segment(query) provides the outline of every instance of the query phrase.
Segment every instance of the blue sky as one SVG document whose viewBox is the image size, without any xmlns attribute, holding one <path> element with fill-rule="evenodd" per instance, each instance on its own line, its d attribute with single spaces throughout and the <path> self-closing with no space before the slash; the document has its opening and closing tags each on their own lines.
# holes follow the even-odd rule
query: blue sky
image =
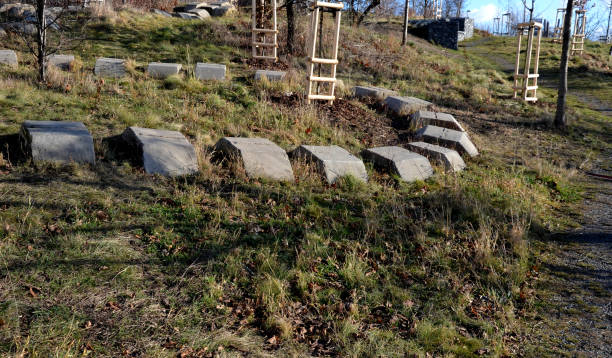
<svg viewBox="0 0 612 358">
<path fill-rule="evenodd" d="M 509 3 L 513 8 L 522 10 L 523 6 L 521 0 L 467 0 L 466 10 L 470 10 L 469 16 L 475 19 L 476 27 L 487 28 L 492 23 L 492 19 L 507 10 Z M 567 0 L 535 0 L 535 8 L 534 17 L 538 18 L 542 17 L 546 18 L 552 23 L 554 22 L 557 8 L 565 7 Z M 594 19 L 600 20 L 601 24 L 598 32 L 605 31 L 605 26 L 607 26 L 607 21 L 608 9 L 605 5 L 611 0 L 588 0 L 588 7 L 595 6 L 589 13 L 589 19 Z M 532 0 L 528 0 L 530 5 Z"/>
</svg>

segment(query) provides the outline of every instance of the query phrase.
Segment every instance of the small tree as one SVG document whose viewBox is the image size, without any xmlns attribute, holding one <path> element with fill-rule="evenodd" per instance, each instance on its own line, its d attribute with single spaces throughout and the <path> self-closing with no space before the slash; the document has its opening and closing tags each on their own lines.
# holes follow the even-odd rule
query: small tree
<svg viewBox="0 0 612 358">
<path fill-rule="evenodd" d="M 567 82 L 568 63 L 569 57 L 571 33 L 571 21 L 573 9 L 573 0 L 567 0 L 567 4 L 566 9 L 564 23 L 562 46 L 562 53 L 560 65 L 560 78 L 558 90 L 558 96 L 556 112 L 554 123 L 556 127 L 565 127 L 567 123 L 566 113 L 565 112 L 566 108 Z"/>
</svg>

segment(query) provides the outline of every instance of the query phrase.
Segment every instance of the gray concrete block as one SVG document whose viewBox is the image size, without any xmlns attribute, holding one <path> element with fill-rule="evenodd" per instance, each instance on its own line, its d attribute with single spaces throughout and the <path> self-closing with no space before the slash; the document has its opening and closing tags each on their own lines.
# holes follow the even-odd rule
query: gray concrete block
<svg viewBox="0 0 612 358">
<path fill-rule="evenodd" d="M 281 148 L 267 139 L 261 138 L 248 138 L 226 137 L 218 141 L 215 147 L 215 151 L 225 155 L 230 160 L 237 160 L 241 161 L 247 175 L 252 178 L 263 178 L 275 180 L 294 182 L 294 178 L 292 168 L 287 153 Z"/>
<path fill-rule="evenodd" d="M 444 165 L 446 170 L 456 172 L 463 170 L 467 166 L 457 151 L 451 149 L 428 143 L 422 142 L 412 142 L 408 144 L 409 149 L 423 155 Z"/>
<path fill-rule="evenodd" d="M 226 65 L 221 64 L 205 63 L 197 63 L 195 69 L 195 75 L 197 79 L 202 80 L 224 80 L 226 75 Z"/>
<path fill-rule="evenodd" d="M 460 131 L 465 132 L 465 131 L 456 119 L 452 115 L 445 113 L 434 112 L 428 111 L 416 111 L 411 117 L 411 127 L 414 129 L 419 129 L 427 125 L 433 125 L 446 128 Z"/>
<path fill-rule="evenodd" d="M 416 132 L 416 137 L 430 143 L 448 146 L 459 151 L 459 152 L 468 154 L 469 156 L 474 157 L 478 155 L 478 151 L 469 138 L 466 132 L 463 132 L 431 125 L 427 125 Z"/>
<path fill-rule="evenodd" d="M 424 180 L 432 176 L 434 172 L 429 160 L 425 157 L 419 154 L 397 146 L 387 146 L 367 149 L 362 152 L 362 155 L 365 159 L 374 163 L 376 167 L 388 170 L 395 174 L 399 175 L 402 180 L 409 182 L 417 180 Z"/>
<path fill-rule="evenodd" d="M 382 101 L 389 96 L 397 95 L 398 94 L 394 91 L 383 88 L 371 86 L 355 86 L 353 90 L 356 97 L 362 98 L 367 97 L 373 98 L 377 100 Z"/>
<path fill-rule="evenodd" d="M 192 13 L 182 12 L 176 12 L 172 15 L 175 17 L 181 18 L 184 19 L 197 20 L 202 19 L 197 15 Z"/>
<path fill-rule="evenodd" d="M 34 163 L 47 162 L 68 163 L 72 162 L 95 164 L 95 156 L 92 136 L 82 122 L 55 121 L 25 121 L 22 125 L 20 132 L 21 141 L 26 152 L 31 155 Z"/>
<path fill-rule="evenodd" d="M 180 132 L 174 131 L 162 130 L 134 127 L 128 127 L 122 135 L 123 139 L 137 149 L 138 154 L 142 160 L 143 166 L 147 173 L 173 177 L 193 174 L 199 171 L 197 156 L 193 145 Z"/>
<path fill-rule="evenodd" d="M 286 72 L 282 71 L 260 70 L 256 70 L 255 75 L 255 80 L 260 80 L 264 77 L 266 77 L 268 81 L 272 82 L 275 81 L 281 81 L 285 78 L 286 74 Z"/>
<path fill-rule="evenodd" d="M 111 58 L 97 58 L 95 65 L 94 72 L 97 76 L 106 77 L 112 77 L 116 78 L 126 76 L 125 60 L 121 59 Z"/>
<path fill-rule="evenodd" d="M 432 103 L 417 98 L 411 97 L 388 96 L 384 102 L 388 109 L 397 115 L 402 116 L 407 115 L 416 111 L 429 109 L 432 105 Z"/>
<path fill-rule="evenodd" d="M 7 65 L 13 67 L 17 67 L 18 65 L 18 61 L 16 53 L 12 50 L 0 50 L 0 65 Z"/>
<path fill-rule="evenodd" d="M 75 59 L 74 55 L 66 55 L 56 54 L 48 57 L 48 65 L 52 65 L 60 69 L 65 70 L 69 70 L 71 66 Z"/>
<path fill-rule="evenodd" d="M 162 10 L 156 9 L 151 9 L 151 12 L 157 15 L 159 15 L 165 17 L 172 17 L 172 14 L 168 12 Z"/>
<path fill-rule="evenodd" d="M 363 161 L 346 150 L 338 146 L 314 146 L 302 145 L 292 152 L 293 157 L 304 159 L 315 164 L 318 170 L 325 178 L 329 184 L 333 184 L 339 179 L 344 176 L 351 175 L 356 178 L 363 181 L 368 181 L 368 176 Z"/>
<path fill-rule="evenodd" d="M 193 9 L 192 9 L 185 11 L 188 13 L 194 14 L 198 16 L 198 17 L 202 19 L 206 19 L 211 17 L 210 13 L 205 9 L 197 8 Z"/>
<path fill-rule="evenodd" d="M 182 67 L 182 64 L 171 63 L 167 63 L 153 62 L 148 64 L 147 72 L 151 77 L 159 79 L 163 79 L 173 75 L 178 75 Z"/>
</svg>

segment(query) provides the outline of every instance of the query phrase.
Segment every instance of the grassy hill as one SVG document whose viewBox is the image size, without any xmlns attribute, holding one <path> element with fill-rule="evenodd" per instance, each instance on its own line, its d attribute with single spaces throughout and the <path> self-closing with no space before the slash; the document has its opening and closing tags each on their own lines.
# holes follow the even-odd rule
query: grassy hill
<svg viewBox="0 0 612 358">
<path fill-rule="evenodd" d="M 281 356 L 328 355 L 351 356 L 497 356 L 560 353 L 544 341 L 537 345 L 525 340 L 525 329 L 540 303 L 534 288 L 546 235 L 577 225 L 586 169 L 611 147 L 611 119 L 578 96 L 570 97 L 570 126 L 566 133 L 549 128 L 556 101 L 553 89 L 543 87 L 538 104 L 528 105 L 512 100 L 509 77 L 495 57 L 511 59 L 512 40 L 477 37 L 458 51 L 445 50 L 413 37 L 404 49 L 396 35 L 371 28 L 342 27 L 339 76 L 345 83 L 334 106 L 304 102 L 305 66 L 303 56 L 283 57 L 278 65 L 257 64 L 249 59 L 249 24 L 247 16 L 196 22 L 125 11 L 105 14 L 88 26 L 86 39 L 73 51 L 80 61 L 70 72 L 52 71 L 48 83 L 37 85 L 34 62 L 17 39 L 0 38 L 0 48 L 18 48 L 22 64 L 18 69 L 0 68 L 0 318 L 0 355 L 33 356 Z M 465 126 L 482 154 L 457 175 L 440 171 L 428 181 L 409 184 L 368 168 L 371 179 L 366 185 L 348 177 L 337 185 L 327 186 L 305 163 L 295 165 L 297 181 L 291 184 L 252 180 L 211 160 L 211 146 L 222 136 L 261 136 L 289 150 L 301 144 L 336 144 L 354 152 L 377 145 L 404 145 L 413 134 L 375 105 L 361 103 L 350 96 L 350 86 L 357 84 L 379 85 L 434 102 L 440 111 L 451 113 Z M 35 166 L 19 154 L 16 134 L 22 121 L 32 119 L 84 121 L 94 137 L 98 163 L 94 166 Z M 129 125 L 180 130 L 196 146 L 202 172 L 191 178 L 171 179 L 145 175 L 116 137 Z M 580 90 L 602 101 L 609 99 L 611 73 L 603 47 L 587 42 L 587 56 L 572 61 L 572 85 L 582 83 Z M 97 57 L 128 58 L 129 76 L 118 80 L 96 78 L 91 71 Z M 197 61 L 227 64 L 230 80 L 216 83 L 198 82 L 191 71 Z M 149 61 L 179 62 L 189 70 L 183 75 L 165 80 L 151 80 L 144 71 Z M 282 83 L 252 82 L 253 70 L 266 67 L 287 69 L 289 78 Z M 543 50 L 543 71 L 554 72 L 556 49 L 547 43 Z M 299 25 L 297 43 L 304 45 L 305 18 Z"/>
</svg>

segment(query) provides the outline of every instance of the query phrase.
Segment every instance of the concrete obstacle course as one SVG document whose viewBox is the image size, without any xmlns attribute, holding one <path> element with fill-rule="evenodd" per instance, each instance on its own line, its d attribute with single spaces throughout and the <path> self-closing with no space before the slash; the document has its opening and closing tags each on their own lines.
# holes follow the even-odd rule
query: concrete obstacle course
<svg viewBox="0 0 612 358">
<path fill-rule="evenodd" d="M 457 172 L 462 170 L 467 166 L 457 151 L 451 149 L 428 143 L 422 142 L 412 142 L 407 145 L 410 149 L 431 159 L 442 163 L 447 171 Z"/>
<path fill-rule="evenodd" d="M 365 182 L 369 179 L 363 161 L 344 149 L 338 146 L 313 146 L 303 145 L 292 151 L 292 157 L 301 158 L 307 161 L 312 162 L 316 165 L 317 169 L 325 178 L 329 184 L 333 184 L 339 179 L 344 176 L 350 175 Z"/>
<path fill-rule="evenodd" d="M 137 149 L 138 154 L 142 160 L 143 166 L 147 173 L 173 177 L 193 174 L 199 171 L 197 156 L 193 145 L 180 132 L 174 131 L 162 130 L 134 127 L 129 127 L 123 132 L 122 137 L 126 142 Z"/>
<path fill-rule="evenodd" d="M 202 80 L 224 80 L 226 75 L 226 65 L 221 64 L 205 63 L 197 63 L 195 69 L 195 75 L 197 79 Z"/>
<path fill-rule="evenodd" d="M 287 153 L 281 148 L 267 139 L 261 138 L 249 138 L 225 137 L 218 141 L 215 146 L 215 151 L 222 154 L 230 160 L 240 160 L 248 176 L 252 178 L 262 178 L 276 180 L 294 182 L 293 171 Z"/>
<path fill-rule="evenodd" d="M 466 132 L 463 128 L 459 123 L 452 115 L 445 113 L 434 112 L 428 111 L 416 111 L 411 117 L 411 127 L 414 129 L 419 129 L 427 125 L 433 125 L 463 132 Z"/>
<path fill-rule="evenodd" d="M 153 62 L 148 64 L 147 73 L 152 77 L 158 79 L 164 79 L 170 76 L 174 75 L 178 75 L 182 67 L 182 64 L 171 63 L 167 63 Z"/>
<path fill-rule="evenodd" d="M 255 75 L 255 80 L 261 80 L 265 77 L 269 81 L 271 82 L 276 81 L 281 81 L 285 78 L 286 74 L 286 72 L 282 71 L 260 70 L 256 70 Z"/>
<path fill-rule="evenodd" d="M 97 76 L 118 78 L 126 75 L 125 60 L 121 59 L 111 58 L 97 58 L 95 65 L 94 72 Z"/>
<path fill-rule="evenodd" d="M 407 115 L 416 111 L 429 109 L 432 105 L 432 103 L 417 98 L 411 97 L 388 96 L 384 102 L 388 109 L 394 113 L 399 116 L 403 116 Z"/>
<path fill-rule="evenodd" d="M 373 98 L 379 101 L 383 101 L 389 96 L 394 96 L 398 94 L 394 91 L 383 88 L 371 86 L 355 86 L 353 90 L 356 97 L 361 98 Z"/>
<path fill-rule="evenodd" d="M 407 182 L 411 182 L 417 180 L 424 180 L 432 176 L 434 172 L 429 160 L 425 157 L 419 154 L 397 146 L 387 146 L 367 149 L 362 152 L 362 155 L 365 159 L 374 163 L 376 167 L 391 171 L 393 173 L 399 175 L 401 179 Z"/>
<path fill-rule="evenodd" d="M 74 55 L 67 55 L 55 54 L 48 57 L 48 65 L 51 66 L 51 65 L 65 71 L 70 70 L 71 67 L 75 59 Z"/>
<path fill-rule="evenodd" d="M 478 155 L 478 151 L 465 132 L 440 127 L 431 125 L 427 125 L 416 132 L 416 137 L 430 143 L 440 144 L 457 149 L 459 152 L 468 154 L 469 156 L 474 157 Z"/>
<path fill-rule="evenodd" d="M 22 145 L 27 154 L 30 155 L 35 163 L 47 162 L 68 163 L 72 162 L 95 164 L 95 156 L 92 136 L 82 122 L 55 121 L 26 121 L 22 124 L 20 135 Z"/>
<path fill-rule="evenodd" d="M 18 65 L 18 60 L 15 51 L 11 50 L 0 50 L 0 65 L 5 65 L 13 67 L 17 67 Z"/>
</svg>

